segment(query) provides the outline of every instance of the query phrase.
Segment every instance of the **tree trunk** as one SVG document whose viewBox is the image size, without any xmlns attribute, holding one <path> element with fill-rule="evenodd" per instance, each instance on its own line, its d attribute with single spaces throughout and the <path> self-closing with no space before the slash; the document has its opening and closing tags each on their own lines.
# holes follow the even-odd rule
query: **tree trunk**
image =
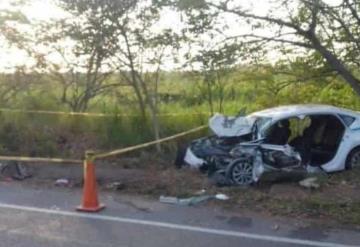
<svg viewBox="0 0 360 247">
<path fill-rule="evenodd" d="M 318 51 L 326 60 L 334 70 L 338 72 L 341 77 L 351 86 L 356 93 L 360 96 L 360 80 L 355 77 L 343 64 L 340 60 L 325 47 L 324 47 L 314 33 L 307 33 L 307 37 L 312 43 L 314 47 L 314 49 Z"/>
<path fill-rule="evenodd" d="M 154 132 L 154 136 L 155 140 L 159 140 L 160 138 L 160 127 L 158 118 L 157 109 L 155 109 L 153 105 L 149 107 L 150 109 L 151 118 L 153 130 Z M 156 148 L 157 152 L 161 152 L 161 146 L 158 142 L 158 144 L 156 144 Z"/>
<path fill-rule="evenodd" d="M 160 138 L 160 125 L 158 119 L 157 109 L 157 105 L 155 101 L 156 99 L 149 91 L 145 83 L 139 74 L 136 74 L 139 82 L 141 86 L 143 93 L 145 96 L 146 102 L 148 106 L 150 111 L 151 119 L 153 130 L 155 140 L 161 139 Z M 161 146 L 160 144 L 156 144 L 156 146 L 157 152 L 161 152 Z"/>
<path fill-rule="evenodd" d="M 214 114 L 213 99 L 213 95 L 211 94 L 213 94 L 211 86 L 211 82 L 207 81 L 206 80 L 207 88 L 207 94 L 208 102 L 211 114 L 212 115 Z"/>
<path fill-rule="evenodd" d="M 133 88 L 137 98 L 139 109 L 143 120 L 145 121 L 146 119 L 146 107 L 144 101 L 144 100 L 140 91 L 138 85 L 134 85 L 137 83 L 135 82 L 134 81 Z"/>
</svg>

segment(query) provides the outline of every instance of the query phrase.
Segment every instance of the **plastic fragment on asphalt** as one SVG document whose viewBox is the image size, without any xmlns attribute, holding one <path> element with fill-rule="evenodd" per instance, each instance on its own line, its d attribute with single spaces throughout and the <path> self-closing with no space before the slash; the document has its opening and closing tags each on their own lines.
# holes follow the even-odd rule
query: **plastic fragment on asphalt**
<svg viewBox="0 0 360 247">
<path fill-rule="evenodd" d="M 161 196 L 160 195 L 159 201 L 163 203 L 173 204 L 177 204 L 179 199 L 177 197 Z"/>
<path fill-rule="evenodd" d="M 310 177 L 308 178 L 307 178 L 299 182 L 299 185 L 306 188 L 311 189 L 317 189 L 321 186 L 319 185 L 317 179 L 318 181 L 317 177 Z"/>
<path fill-rule="evenodd" d="M 124 183 L 120 182 L 113 182 L 106 185 L 107 190 L 108 189 L 115 190 L 122 190 L 126 188 L 126 185 Z"/>
<path fill-rule="evenodd" d="M 229 198 L 227 195 L 223 194 L 218 194 L 214 195 L 207 195 L 195 196 L 187 198 L 181 198 L 164 196 L 160 196 L 159 201 L 163 203 L 179 205 L 187 206 L 196 205 L 202 202 L 207 201 L 211 199 L 215 199 L 225 201 L 223 200 L 228 200 Z"/>
<path fill-rule="evenodd" d="M 70 185 L 70 181 L 69 180 L 65 178 L 60 178 L 62 179 L 58 179 L 55 181 L 55 185 L 58 186 L 65 186 L 63 187 L 68 186 Z"/>
<path fill-rule="evenodd" d="M 3 175 L 7 177 L 10 177 L 15 180 L 23 180 L 32 177 L 32 176 L 28 171 L 27 167 L 15 161 L 11 161 L 4 163 L 0 163 L 0 171 L 1 175 Z"/>
<path fill-rule="evenodd" d="M 277 231 L 279 230 L 280 226 L 278 224 L 274 224 L 271 228 L 272 230 Z"/>
<path fill-rule="evenodd" d="M 216 199 L 221 200 L 228 200 L 229 198 L 230 197 L 224 194 L 216 194 L 215 197 Z"/>
<path fill-rule="evenodd" d="M 203 196 L 197 196 L 186 198 L 169 197 L 165 196 L 160 196 L 160 197 L 159 201 L 164 203 L 180 205 L 186 206 L 195 205 L 201 202 L 206 201 L 212 198 L 214 198 L 213 196 L 205 195 Z"/>
<path fill-rule="evenodd" d="M 197 191 L 193 194 L 197 196 L 200 195 L 204 195 L 206 192 L 206 190 L 204 189 Z"/>
</svg>

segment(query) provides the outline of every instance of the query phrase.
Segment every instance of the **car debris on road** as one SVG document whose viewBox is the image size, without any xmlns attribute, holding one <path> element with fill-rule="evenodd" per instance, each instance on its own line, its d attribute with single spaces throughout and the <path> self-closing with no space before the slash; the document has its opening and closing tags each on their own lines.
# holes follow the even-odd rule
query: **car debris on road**
<svg viewBox="0 0 360 247">
<path fill-rule="evenodd" d="M 0 163 L 0 174 L 3 176 L 16 180 L 23 180 L 32 177 L 32 176 L 26 166 L 15 161 L 7 161 L 9 162 L 4 162 Z"/>
<path fill-rule="evenodd" d="M 272 108 L 256 112 L 249 115 L 227 116 L 220 114 L 216 114 L 209 119 L 209 127 L 213 133 L 213 135 L 194 140 L 185 150 L 180 150 L 175 164 L 179 167 L 187 165 L 205 172 L 220 185 L 231 185 L 248 186 L 266 178 L 283 178 L 295 176 L 305 179 L 309 174 L 325 172 L 333 172 L 360 167 L 360 113 L 349 110 L 327 105 L 292 105 Z"/>
<path fill-rule="evenodd" d="M 187 198 L 181 198 L 165 196 L 160 196 L 159 201 L 163 203 L 174 204 L 178 205 L 187 206 L 196 205 L 202 202 L 207 201 L 211 199 L 215 199 L 224 201 L 229 199 L 229 197 L 227 195 L 219 193 L 220 194 L 212 195 L 203 195 L 195 196 Z"/>
<path fill-rule="evenodd" d="M 112 183 L 108 183 L 106 186 L 106 188 L 112 190 L 116 191 L 125 189 L 126 188 L 126 184 L 121 182 L 110 182 Z"/>
<path fill-rule="evenodd" d="M 320 183 L 319 185 L 317 177 L 310 177 L 300 181 L 299 184 L 301 186 L 308 189 L 318 189 L 320 187 Z"/>
<path fill-rule="evenodd" d="M 54 184 L 55 186 L 62 187 L 69 187 L 71 184 L 69 179 L 65 178 L 59 178 L 61 179 L 57 179 Z"/>
</svg>

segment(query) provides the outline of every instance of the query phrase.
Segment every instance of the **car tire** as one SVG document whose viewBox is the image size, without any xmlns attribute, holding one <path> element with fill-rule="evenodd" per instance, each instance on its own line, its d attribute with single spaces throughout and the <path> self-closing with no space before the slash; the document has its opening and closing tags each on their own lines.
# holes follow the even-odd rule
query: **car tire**
<svg viewBox="0 0 360 247">
<path fill-rule="evenodd" d="M 360 169 L 360 147 L 356 147 L 350 152 L 347 158 L 345 166 L 346 169 L 353 169 L 355 168 Z"/>
<path fill-rule="evenodd" d="M 253 163 L 251 159 L 245 158 L 241 158 L 233 161 L 228 167 L 226 173 L 226 178 L 231 181 L 232 184 L 238 186 L 248 186 L 252 184 L 253 182 Z"/>
</svg>

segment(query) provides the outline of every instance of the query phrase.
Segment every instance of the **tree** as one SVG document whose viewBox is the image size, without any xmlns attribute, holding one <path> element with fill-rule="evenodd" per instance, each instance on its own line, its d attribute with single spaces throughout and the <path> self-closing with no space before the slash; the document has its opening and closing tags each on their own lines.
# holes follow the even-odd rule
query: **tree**
<svg viewBox="0 0 360 247">
<path fill-rule="evenodd" d="M 19 29 L 20 26 L 28 25 L 29 21 L 25 15 L 21 12 L 21 6 L 25 4 L 26 1 L 22 0 L 9 0 L 9 9 L 0 9 L 0 36 L 7 45 L 14 46 L 22 49 L 22 41 L 24 41 L 24 37 Z"/>
<path fill-rule="evenodd" d="M 68 106 L 72 111 L 79 112 L 86 111 L 91 101 L 96 97 L 103 94 L 112 88 L 118 85 L 117 83 L 108 83 L 109 78 L 113 72 L 109 65 L 109 57 L 113 50 L 112 40 L 109 40 L 106 34 L 108 25 L 95 17 L 91 17 L 91 13 L 87 13 L 91 19 L 92 23 L 87 23 L 73 12 L 68 11 L 67 16 L 62 19 L 58 19 L 44 24 L 38 25 L 37 35 L 32 44 L 28 43 L 27 47 L 32 50 L 30 52 L 37 62 L 37 68 L 46 74 L 50 74 L 51 78 L 60 84 L 61 92 L 59 98 L 60 102 Z M 66 10 L 66 5 L 60 1 L 59 4 Z M 41 45 L 41 49 L 37 48 Z"/>
<path fill-rule="evenodd" d="M 233 69 L 232 66 L 234 65 L 237 58 L 236 46 L 227 46 L 227 45 L 220 47 L 216 50 L 212 49 L 207 49 L 205 45 L 202 45 L 203 48 L 194 57 L 190 62 L 193 66 L 199 67 L 199 71 L 202 76 L 202 82 L 200 88 L 204 95 L 208 103 L 211 114 L 215 113 L 215 104 L 218 103 L 218 106 L 216 111 L 223 112 L 223 106 L 225 98 L 225 90 L 227 79 L 229 72 Z"/>
<path fill-rule="evenodd" d="M 66 0 L 60 0 L 61 6 L 67 11 L 71 13 L 81 20 L 82 26 L 86 26 L 87 28 L 97 30 L 101 24 L 102 31 L 101 36 L 111 44 L 107 58 L 110 70 L 120 75 L 121 83 L 125 82 L 132 87 L 136 96 L 140 111 L 145 121 L 148 110 L 150 114 L 155 139 L 160 139 L 160 129 L 158 117 L 158 84 L 162 69 L 165 60 L 171 53 L 171 48 L 176 48 L 178 37 L 169 29 L 158 27 L 161 8 L 147 0 L 128 1 L 118 0 L 110 0 L 106 1 L 94 0 L 90 1 L 86 0 L 78 0 L 74 1 Z"/>
<path fill-rule="evenodd" d="M 22 6 L 26 5 L 26 0 L 9 0 L 7 8 L 0 9 L 0 40 L 3 46 L 14 48 L 23 51 L 27 51 L 26 47 L 27 37 L 23 31 L 30 27 L 30 22 L 22 11 Z M 0 75 L 0 104 L 3 106 L 10 106 L 14 104 L 14 100 L 19 93 L 27 92 L 33 84 L 39 83 L 41 79 L 39 74 L 30 72 L 31 68 L 26 63 L 19 65 L 15 65 L 14 67 L 6 66 Z"/>
<path fill-rule="evenodd" d="M 275 48 L 283 55 L 311 54 L 315 53 L 320 55 L 330 68 L 341 76 L 353 89 L 360 96 L 360 79 L 356 73 L 359 69 L 360 48 L 360 2 L 356 0 L 343 0 L 338 4 L 333 4 L 325 0 L 284 0 L 268 1 L 269 7 L 266 14 L 258 14 L 255 9 L 251 10 L 245 8 L 242 1 L 228 0 L 217 1 L 203 0 L 194 1 L 180 0 L 181 1 L 171 2 L 190 15 L 188 19 L 190 24 L 194 30 L 218 28 L 218 36 L 223 38 L 221 41 L 247 45 L 244 51 L 254 53 L 258 51 L 271 50 Z M 221 18 L 226 21 L 230 18 L 236 19 L 237 24 L 232 26 L 232 30 L 238 28 L 236 35 L 230 35 L 224 31 L 226 24 L 221 28 L 215 24 L 220 22 Z M 205 16 L 206 22 L 199 22 L 193 21 Z M 250 28 L 244 30 L 245 25 Z"/>
<path fill-rule="evenodd" d="M 27 71 L 27 68 L 23 67 L 18 67 L 10 73 L 0 73 L 0 104 L 3 108 L 4 106 L 9 107 L 13 106 L 15 102 L 14 101 L 18 95 L 24 92 L 28 92 L 32 86 L 38 84 L 41 80 L 40 76 L 36 73 L 31 73 Z"/>
</svg>

